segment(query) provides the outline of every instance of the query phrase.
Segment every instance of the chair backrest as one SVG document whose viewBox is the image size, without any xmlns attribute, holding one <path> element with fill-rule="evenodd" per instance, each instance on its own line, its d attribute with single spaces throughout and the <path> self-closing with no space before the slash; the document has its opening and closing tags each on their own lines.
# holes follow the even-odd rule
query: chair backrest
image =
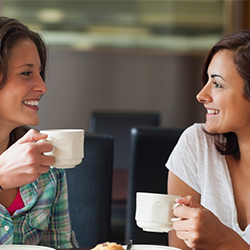
<svg viewBox="0 0 250 250">
<path fill-rule="evenodd" d="M 111 220 L 111 240 L 124 244 L 126 215 L 126 209 L 128 181 L 129 157 L 131 149 L 130 136 L 130 131 L 132 127 L 139 126 L 158 126 L 160 121 L 160 115 L 156 112 L 114 111 L 101 110 L 103 111 L 94 111 L 91 113 L 90 120 L 89 132 L 108 134 L 114 137 L 114 169 L 113 174 Z"/>
<path fill-rule="evenodd" d="M 68 185 L 69 202 L 69 206 L 72 228 L 76 235 L 76 237 L 80 247 L 94 247 L 96 244 L 110 240 L 110 228 L 111 206 L 112 183 L 113 161 L 113 138 L 108 135 L 85 133 L 84 152 L 84 158 L 81 164 L 72 169 L 67 169 L 66 173 Z"/>
<path fill-rule="evenodd" d="M 183 131 L 183 129 L 177 128 L 147 127 L 138 127 L 131 129 L 131 163 L 129 171 L 128 195 L 127 204 L 126 227 L 126 233 L 125 240 L 133 239 L 133 242 L 137 244 L 159 244 L 168 245 L 168 235 L 165 233 L 151 233 L 144 231 L 136 225 L 135 217 L 136 199 L 136 192 L 145 192 L 160 193 L 167 194 L 167 181 L 168 169 L 164 166 L 169 156 L 177 142 L 179 137 Z"/>
<path fill-rule="evenodd" d="M 130 144 L 130 131 L 132 127 L 139 126 L 159 126 L 160 119 L 160 115 L 158 113 L 142 112 L 125 112 L 119 111 L 115 112 L 107 111 L 93 111 L 90 118 L 90 123 L 89 132 L 98 133 L 109 134 L 113 136 L 115 141 L 114 146 L 114 168 L 128 168 L 129 164 Z"/>
</svg>

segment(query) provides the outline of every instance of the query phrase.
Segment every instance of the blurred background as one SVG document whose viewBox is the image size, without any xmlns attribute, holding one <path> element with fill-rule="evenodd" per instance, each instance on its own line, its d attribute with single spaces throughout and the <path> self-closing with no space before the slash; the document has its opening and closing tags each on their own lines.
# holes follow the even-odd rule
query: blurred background
<svg viewBox="0 0 250 250">
<path fill-rule="evenodd" d="M 161 113 L 161 126 L 176 127 L 186 127 L 195 122 L 204 122 L 204 111 L 202 105 L 198 104 L 195 97 L 202 85 L 201 80 L 201 71 L 205 55 L 214 44 L 225 35 L 239 29 L 247 28 L 249 24 L 249 1 L 219 0 L 167 0 L 163 1 L 131 0 L 98 1 L 72 0 L 34 0 L 30 1 L 18 0 L 0 0 L 0 15 L 17 18 L 26 24 L 32 29 L 42 34 L 49 48 L 49 62 L 47 74 L 47 81 L 48 91 L 40 103 L 40 115 L 41 121 L 37 129 L 56 128 L 83 128 L 87 130 L 89 125 L 89 118 L 92 111 L 97 110 L 155 111 Z"/>
</svg>

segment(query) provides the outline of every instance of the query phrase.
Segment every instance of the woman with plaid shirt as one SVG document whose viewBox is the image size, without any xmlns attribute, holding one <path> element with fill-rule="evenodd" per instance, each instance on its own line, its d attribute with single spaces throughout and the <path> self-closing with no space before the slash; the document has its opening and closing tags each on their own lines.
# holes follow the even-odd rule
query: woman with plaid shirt
<svg viewBox="0 0 250 250">
<path fill-rule="evenodd" d="M 52 150 L 53 146 L 49 143 L 44 141 L 37 143 L 40 139 L 46 139 L 46 135 L 41 134 L 33 129 L 29 130 L 27 126 L 35 126 L 39 123 L 38 112 L 40 99 L 47 90 L 45 83 L 46 47 L 40 36 L 15 19 L 0 17 L 0 244 L 11 244 L 44 245 L 59 248 L 65 248 L 78 247 L 74 234 L 71 229 L 68 205 L 66 176 L 64 170 L 52 169 L 48 166 L 53 165 L 55 161 L 54 157 L 43 154 Z"/>
</svg>

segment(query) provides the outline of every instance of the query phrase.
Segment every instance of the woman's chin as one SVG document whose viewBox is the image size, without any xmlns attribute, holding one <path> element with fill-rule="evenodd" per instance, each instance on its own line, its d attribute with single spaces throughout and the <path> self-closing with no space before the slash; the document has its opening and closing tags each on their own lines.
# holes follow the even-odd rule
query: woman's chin
<svg viewBox="0 0 250 250">
<path fill-rule="evenodd" d="M 34 120 L 28 123 L 27 125 L 30 126 L 37 126 L 39 124 L 40 120 L 38 119 L 36 120 Z"/>
</svg>

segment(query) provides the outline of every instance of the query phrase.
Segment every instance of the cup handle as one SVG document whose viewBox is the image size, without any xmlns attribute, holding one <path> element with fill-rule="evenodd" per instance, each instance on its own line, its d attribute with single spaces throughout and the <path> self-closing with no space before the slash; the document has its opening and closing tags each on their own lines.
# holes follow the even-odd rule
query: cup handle
<svg viewBox="0 0 250 250">
<path fill-rule="evenodd" d="M 173 211 L 176 207 L 181 206 L 183 205 L 179 203 L 174 203 L 173 207 Z"/>
<path fill-rule="evenodd" d="M 177 221 L 182 219 L 178 217 L 173 217 L 175 218 L 171 218 L 171 222 Z M 173 211 L 176 207 L 181 206 L 182 206 L 182 204 L 176 203 L 173 205 Z"/>
</svg>

